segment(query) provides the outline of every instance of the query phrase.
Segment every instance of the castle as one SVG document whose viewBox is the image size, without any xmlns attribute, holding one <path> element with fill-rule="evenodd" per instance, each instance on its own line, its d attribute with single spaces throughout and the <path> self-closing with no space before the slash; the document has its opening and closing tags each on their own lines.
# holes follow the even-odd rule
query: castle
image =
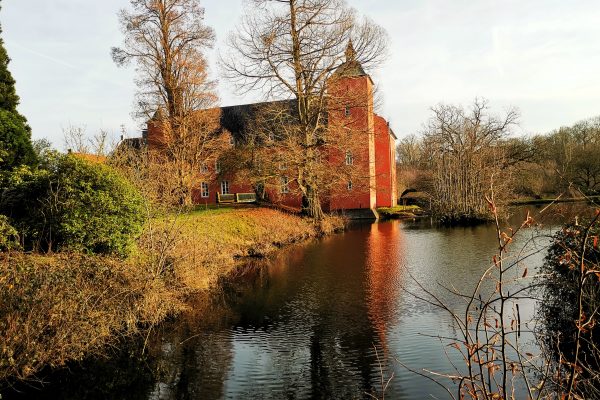
<svg viewBox="0 0 600 400">
<path fill-rule="evenodd" d="M 331 164 L 331 168 L 336 168 L 335 163 L 341 162 L 346 168 L 350 168 L 362 179 L 340 181 L 321 198 L 323 211 L 341 211 L 393 206 L 397 204 L 395 139 L 397 139 L 386 120 L 374 112 L 374 85 L 371 78 L 356 59 L 351 42 L 346 53 L 346 61 L 334 72 L 335 79 L 328 83 L 327 91 L 329 96 L 336 98 L 335 102 L 329 101 L 327 112 L 327 123 L 329 127 L 349 127 L 354 131 L 362 133 L 353 141 L 352 150 L 347 150 L 342 154 L 329 154 L 326 159 Z M 236 194 L 248 194 L 257 192 L 257 186 L 233 173 L 221 171 L 218 161 L 211 165 L 202 166 L 204 174 L 193 194 L 194 202 L 198 204 L 213 204 L 224 201 L 236 201 Z M 262 109 L 274 104 L 296 107 L 295 100 L 290 101 L 239 105 L 220 108 L 220 124 L 223 131 L 231 132 L 231 146 L 242 143 L 254 115 Z M 270 186 L 264 193 L 271 202 L 292 208 L 301 208 L 303 199 L 294 186 L 294 182 L 287 175 L 291 171 L 281 171 L 280 185 Z M 160 148 L 161 132 L 150 120 L 144 139 L 150 150 Z"/>
</svg>

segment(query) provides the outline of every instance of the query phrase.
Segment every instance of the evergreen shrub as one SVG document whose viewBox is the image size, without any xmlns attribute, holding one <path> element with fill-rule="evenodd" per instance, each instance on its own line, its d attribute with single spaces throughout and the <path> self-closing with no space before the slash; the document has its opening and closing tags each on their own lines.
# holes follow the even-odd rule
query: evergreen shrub
<svg viewBox="0 0 600 400">
<path fill-rule="evenodd" d="M 21 235 L 26 249 L 46 251 L 80 251 L 99 254 L 113 254 L 124 256 L 128 254 L 135 239 L 140 235 L 144 221 L 144 199 L 133 185 L 109 166 L 88 161 L 74 155 L 53 154 L 49 158 L 44 169 L 33 170 L 27 167 L 16 168 L 4 182 L 4 187 L 0 195 L 0 213 L 8 216 Z"/>
</svg>

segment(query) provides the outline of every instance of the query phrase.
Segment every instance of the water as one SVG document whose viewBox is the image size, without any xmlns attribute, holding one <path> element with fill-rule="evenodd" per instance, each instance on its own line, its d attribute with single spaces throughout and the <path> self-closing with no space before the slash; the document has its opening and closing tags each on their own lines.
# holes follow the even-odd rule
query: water
<svg viewBox="0 0 600 400">
<path fill-rule="evenodd" d="M 344 399 L 367 398 L 369 393 L 381 398 L 381 381 L 391 378 L 385 396 L 393 399 L 448 398 L 445 389 L 403 367 L 402 363 L 413 369 L 452 372 L 452 362 L 459 362 L 459 355 L 431 336 L 457 336 L 457 327 L 449 314 L 414 297 L 411 293 L 423 293 L 417 281 L 455 310 L 463 309 L 463 302 L 443 289 L 441 285 L 465 292 L 472 289 L 482 273 L 490 266 L 497 247 L 496 231 L 489 225 L 466 228 L 438 228 L 425 220 L 415 221 L 394 221 L 356 226 L 344 233 L 284 249 L 272 259 L 252 262 L 224 284 L 217 294 L 192 300 L 192 310 L 175 321 L 163 325 L 149 336 L 147 346 L 148 358 L 138 361 L 133 351 L 110 367 L 85 367 L 90 376 L 82 383 L 67 377 L 65 382 L 39 393 L 40 398 L 187 399 Z M 550 227 L 524 231 L 512 247 L 514 256 L 525 246 L 524 254 L 532 254 L 516 273 L 520 274 L 526 266 L 533 273 L 541 265 L 549 240 Z M 534 300 L 521 300 L 520 307 L 523 320 L 527 322 L 534 314 Z M 525 332 L 522 341 L 533 342 L 533 336 Z M 489 282 L 483 292 L 493 289 Z"/>
<path fill-rule="evenodd" d="M 474 228 L 436 229 L 419 224 L 387 222 L 360 227 L 338 236 L 284 251 L 256 276 L 249 278 L 249 286 L 232 307 L 240 318 L 215 339 L 220 345 L 226 342 L 224 359 L 229 360 L 213 393 L 200 385 L 192 389 L 194 394 L 206 393 L 208 398 L 364 398 L 366 393 L 381 395 L 381 376 L 386 380 L 395 373 L 385 394 L 390 398 L 422 398 L 427 395 L 445 398 L 445 390 L 404 369 L 396 360 L 416 369 L 451 372 L 450 360 L 445 356 L 440 342 L 423 334 L 449 336 L 457 334 L 451 316 L 408 294 L 419 293 L 418 282 L 442 297 L 453 308 L 460 308 L 458 300 L 439 288 L 438 283 L 464 291 L 471 289 L 480 275 L 491 263 L 491 257 L 497 245 L 493 228 L 487 225 Z M 199 382 L 198 376 L 204 375 L 203 365 L 194 364 L 181 368 L 194 376 L 189 381 Z M 525 312 L 533 308 L 526 303 L 522 308 Z M 171 398 L 157 393 L 154 398 Z M 172 398 L 180 397 L 181 393 L 173 393 Z"/>
</svg>

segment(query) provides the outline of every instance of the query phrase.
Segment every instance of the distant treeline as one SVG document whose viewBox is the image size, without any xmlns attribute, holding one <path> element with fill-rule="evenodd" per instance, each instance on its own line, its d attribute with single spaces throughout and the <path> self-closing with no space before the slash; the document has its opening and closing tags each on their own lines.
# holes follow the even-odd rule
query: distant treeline
<svg viewBox="0 0 600 400">
<path fill-rule="evenodd" d="M 397 146 L 398 184 L 400 194 L 407 188 L 429 193 L 432 197 L 432 207 L 439 216 L 451 220 L 487 219 L 489 205 L 486 197 L 499 204 L 518 199 L 552 198 L 561 194 L 565 197 L 576 197 L 600 194 L 600 116 L 578 122 L 568 127 L 562 127 L 549 133 L 525 137 L 514 137 L 510 134 L 519 117 L 517 110 L 510 110 L 501 117 L 489 114 L 487 101 L 476 99 L 470 108 L 442 104 L 432 108 L 433 116 L 418 135 L 410 135 L 400 140 Z"/>
<path fill-rule="evenodd" d="M 536 135 L 529 139 L 517 139 L 530 149 L 531 155 L 529 162 L 522 165 L 517 171 L 518 180 L 515 189 L 518 195 L 537 197 L 560 194 L 570 189 L 582 192 L 587 195 L 596 195 L 600 193 L 600 115 L 574 124 L 568 127 L 562 127 L 545 135 Z"/>
</svg>

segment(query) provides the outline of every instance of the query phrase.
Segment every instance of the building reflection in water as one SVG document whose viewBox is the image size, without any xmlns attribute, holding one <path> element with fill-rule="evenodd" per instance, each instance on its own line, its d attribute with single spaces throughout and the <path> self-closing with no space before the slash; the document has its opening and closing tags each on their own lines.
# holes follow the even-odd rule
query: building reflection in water
<svg viewBox="0 0 600 400">
<path fill-rule="evenodd" d="M 367 294 L 366 299 L 369 318 L 378 336 L 381 345 L 386 354 L 388 349 L 386 338 L 387 329 L 396 323 L 395 318 L 397 310 L 396 305 L 400 298 L 400 292 L 403 282 L 404 264 L 403 260 L 404 236 L 400 223 L 377 223 L 372 225 L 367 242 L 367 255 L 365 264 L 367 272 Z"/>
<path fill-rule="evenodd" d="M 373 393 L 378 391 L 380 374 L 374 348 L 385 348 L 385 328 L 393 319 L 393 308 L 398 299 L 401 244 L 398 240 L 401 230 L 396 224 L 374 224 L 351 230 L 343 234 L 283 251 L 253 278 L 247 281 L 248 288 L 233 307 L 240 316 L 239 320 L 233 327 L 233 360 L 224 385 L 225 397 L 268 398 L 288 397 L 295 398 L 349 398 L 362 397 L 365 392 Z"/>
</svg>

